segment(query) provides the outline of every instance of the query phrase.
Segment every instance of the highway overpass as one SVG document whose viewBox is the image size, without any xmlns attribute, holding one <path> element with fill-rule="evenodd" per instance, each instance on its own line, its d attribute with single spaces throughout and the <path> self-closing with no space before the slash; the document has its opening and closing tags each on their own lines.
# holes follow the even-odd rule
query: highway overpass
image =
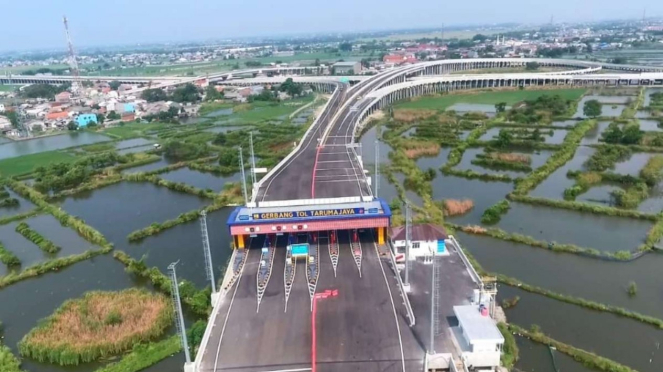
<svg viewBox="0 0 663 372">
<path fill-rule="evenodd" d="M 328 371 L 418 371 L 424 368 L 425 349 L 422 345 L 422 326 L 414 327 L 414 313 L 397 275 L 388 264 L 393 255 L 380 224 L 365 216 L 340 216 L 333 219 L 311 217 L 321 215 L 366 212 L 372 205 L 378 219 L 390 217 L 387 206 L 374 197 L 356 147 L 357 132 L 370 114 L 399 100 L 432 93 L 485 88 L 551 86 L 663 86 L 663 68 L 614 65 L 572 60 L 544 59 L 470 59 L 427 62 L 393 69 L 364 79 L 351 86 L 329 77 L 301 76 L 294 78 L 297 83 L 322 84 L 334 92 L 323 110 L 291 153 L 255 185 L 249 205 L 238 208 L 229 219 L 229 226 L 236 249 L 195 362 L 186 368 L 197 371 L 311 371 L 316 346 L 311 341 L 313 329 L 319 328 L 320 336 L 317 340 L 318 369 Z M 449 266 L 445 271 L 458 280 L 458 292 L 446 294 L 448 303 L 462 302 L 465 294 L 479 285 L 470 264 Z M 308 258 L 313 257 L 315 277 L 311 277 L 311 262 L 299 263 L 289 257 L 293 243 L 288 236 L 307 236 Z M 325 309 L 309 324 L 313 294 L 336 289 L 340 297 L 325 304 Z M 509 69 L 522 67 L 533 60 L 544 66 L 565 68 L 559 71 L 542 73 L 508 73 Z M 256 84 L 280 82 L 284 77 L 257 77 L 241 81 L 225 80 L 226 84 Z M 488 74 L 461 74 L 467 70 L 503 68 L 506 73 Z M 450 361 L 459 357 L 450 341 L 446 339 Z M 459 248 L 455 253 L 464 261 Z"/>
</svg>

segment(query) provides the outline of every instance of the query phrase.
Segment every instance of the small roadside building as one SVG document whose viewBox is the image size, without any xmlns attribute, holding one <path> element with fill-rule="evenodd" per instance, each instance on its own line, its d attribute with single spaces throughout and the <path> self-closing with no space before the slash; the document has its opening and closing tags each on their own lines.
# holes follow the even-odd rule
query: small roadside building
<svg viewBox="0 0 663 372">
<path fill-rule="evenodd" d="M 87 127 L 90 123 L 94 123 L 97 124 L 98 122 L 96 114 L 93 114 L 89 113 L 91 114 L 80 114 L 76 119 L 76 121 L 77 125 L 81 128 Z"/>
<path fill-rule="evenodd" d="M 352 75 L 357 75 L 361 73 L 361 62 L 336 62 L 332 67 L 335 74 Z"/>
<path fill-rule="evenodd" d="M 71 98 L 71 93 L 67 91 L 62 91 L 64 92 L 58 93 L 55 97 L 55 101 L 59 103 L 66 103 L 70 102 Z"/>
<path fill-rule="evenodd" d="M 493 370 L 500 365 L 500 357 L 505 340 L 495 322 L 488 314 L 488 310 L 478 305 L 453 306 L 454 313 L 458 321 L 458 327 L 452 327 L 453 334 L 460 348 L 461 352 L 461 356 L 464 361 L 465 365 L 474 367 L 476 369 L 484 369 Z"/>
<path fill-rule="evenodd" d="M 424 224 L 413 224 L 411 230 L 412 234 L 411 239 L 412 243 L 410 249 L 410 259 L 413 260 L 419 257 L 423 257 L 435 255 L 448 255 L 445 241 L 448 237 L 444 228 L 430 223 Z M 404 254 L 406 243 L 406 231 L 405 226 L 400 226 L 392 228 L 391 239 L 398 254 Z"/>
</svg>

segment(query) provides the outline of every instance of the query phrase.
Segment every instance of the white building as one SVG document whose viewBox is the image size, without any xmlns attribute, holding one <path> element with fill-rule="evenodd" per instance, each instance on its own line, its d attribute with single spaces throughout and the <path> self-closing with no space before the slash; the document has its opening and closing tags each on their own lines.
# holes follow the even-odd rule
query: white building
<svg viewBox="0 0 663 372">
<path fill-rule="evenodd" d="M 4 131 L 9 130 L 12 128 L 12 125 L 10 121 L 7 117 L 1 116 L 0 117 L 0 130 Z"/>
<path fill-rule="evenodd" d="M 5 111 L 5 105 L 1 103 L 0 104 L 0 113 L 4 113 Z"/>
<path fill-rule="evenodd" d="M 479 305 L 466 305 L 462 306 L 454 306 L 453 308 L 455 315 L 458 320 L 458 327 L 452 327 L 453 333 L 461 350 L 461 356 L 466 366 L 471 366 L 477 369 L 486 369 L 493 370 L 500 365 L 500 357 L 504 343 L 504 339 L 495 322 L 488 314 L 487 308 L 482 312 Z"/>
<path fill-rule="evenodd" d="M 446 247 L 446 240 L 448 237 L 446 231 L 441 227 L 431 224 L 414 224 L 412 227 L 412 234 L 411 239 L 412 243 L 410 249 L 410 260 L 414 260 L 418 257 L 423 257 L 435 255 L 448 255 Z M 400 226 L 392 228 L 391 238 L 397 251 L 397 258 L 401 259 L 405 252 L 406 240 L 406 235 L 405 226 Z"/>
</svg>

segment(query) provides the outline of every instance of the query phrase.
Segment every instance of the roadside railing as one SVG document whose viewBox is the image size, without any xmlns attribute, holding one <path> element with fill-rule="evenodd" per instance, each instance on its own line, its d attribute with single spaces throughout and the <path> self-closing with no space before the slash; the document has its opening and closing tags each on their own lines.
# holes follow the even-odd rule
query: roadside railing
<svg viewBox="0 0 663 372">
<path fill-rule="evenodd" d="M 257 190 L 258 191 L 264 182 L 268 180 L 271 177 L 299 151 L 302 145 L 311 133 L 319 124 L 320 118 L 324 116 L 324 112 L 328 109 L 329 105 L 333 102 L 335 98 L 339 93 L 340 89 L 336 88 L 330 99 L 326 103 L 320 115 L 316 117 L 314 121 L 309 127 L 302 138 L 294 149 L 282 160 L 263 177 L 261 179 L 254 187 L 254 191 L 252 197 L 251 203 L 256 203 L 256 199 L 258 194 Z"/>
<path fill-rule="evenodd" d="M 449 240 L 451 241 L 462 260 L 466 266 L 470 275 L 472 279 L 476 284 L 481 286 L 483 285 L 482 280 L 471 263 L 467 257 L 464 253 L 458 241 L 454 237 L 450 235 Z"/>
<path fill-rule="evenodd" d="M 410 327 L 414 326 L 416 322 L 414 314 L 408 297 L 406 292 L 399 272 L 397 268 L 393 247 L 393 243 L 390 241 L 388 242 L 390 254 L 389 255 L 391 262 L 392 268 L 397 279 L 398 285 L 400 289 L 402 298 L 403 298 L 404 304 L 406 308 L 407 316 L 410 321 Z"/>
</svg>

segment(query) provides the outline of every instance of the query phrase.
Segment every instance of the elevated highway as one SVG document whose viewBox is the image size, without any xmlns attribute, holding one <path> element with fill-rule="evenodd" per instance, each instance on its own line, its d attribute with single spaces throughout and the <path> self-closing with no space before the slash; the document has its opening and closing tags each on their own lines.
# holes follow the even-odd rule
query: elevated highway
<svg viewBox="0 0 663 372">
<path fill-rule="evenodd" d="M 424 369 L 423 327 L 412 327 L 414 317 L 408 301 L 401 302 L 402 287 L 385 261 L 390 256 L 385 244 L 374 237 L 373 227 L 382 233 L 382 225 L 363 226 L 356 222 L 355 229 L 366 229 L 354 235 L 346 224 L 361 220 L 330 221 L 315 216 L 342 210 L 362 213 L 364 204 L 384 219 L 391 215 L 383 201 L 381 208 L 370 208 L 375 201 L 355 143 L 357 132 L 369 114 L 398 100 L 431 93 L 483 88 L 550 86 L 640 86 L 663 85 L 663 69 L 646 68 L 630 70 L 628 66 L 614 66 L 570 60 L 485 59 L 436 61 L 392 69 L 358 82 L 354 86 L 326 77 L 297 77 L 295 82 L 324 84 L 334 91 L 323 110 L 291 153 L 255 185 L 249 205 L 237 209 L 229 219 L 229 227 L 236 247 L 234 255 L 245 257 L 246 263 L 232 278 L 216 304 L 193 368 L 197 371 L 309 371 L 317 345 L 309 342 L 314 328 L 318 330 L 318 370 L 325 371 L 417 371 Z M 510 68 L 520 66 L 531 61 L 573 69 L 550 73 L 454 74 L 449 72 L 488 68 Z M 303 265 L 289 258 L 291 244 L 283 240 L 287 235 L 301 237 L 302 233 L 310 239 L 311 248 Z M 313 293 L 336 289 L 340 298 L 328 302 L 319 314 L 318 323 L 309 323 Z M 448 301 L 455 304 L 466 300 L 474 287 L 464 268 L 459 268 L 453 276 L 465 283 Z M 264 261 L 265 249 L 260 240 L 267 234 L 285 234 L 277 239 L 274 264 Z M 262 291 L 255 280 L 266 264 L 275 273 Z M 626 70 L 607 74 L 595 74 L 605 68 L 622 68 Z M 426 307 L 424 295 L 414 299 Z M 311 277 L 311 262 L 315 263 L 315 278 Z M 251 236 L 246 249 L 243 242 Z M 269 81 L 262 77 L 251 81 Z M 418 316 L 428 313 L 419 309 Z M 327 250 L 329 258 L 320 253 Z"/>
</svg>

